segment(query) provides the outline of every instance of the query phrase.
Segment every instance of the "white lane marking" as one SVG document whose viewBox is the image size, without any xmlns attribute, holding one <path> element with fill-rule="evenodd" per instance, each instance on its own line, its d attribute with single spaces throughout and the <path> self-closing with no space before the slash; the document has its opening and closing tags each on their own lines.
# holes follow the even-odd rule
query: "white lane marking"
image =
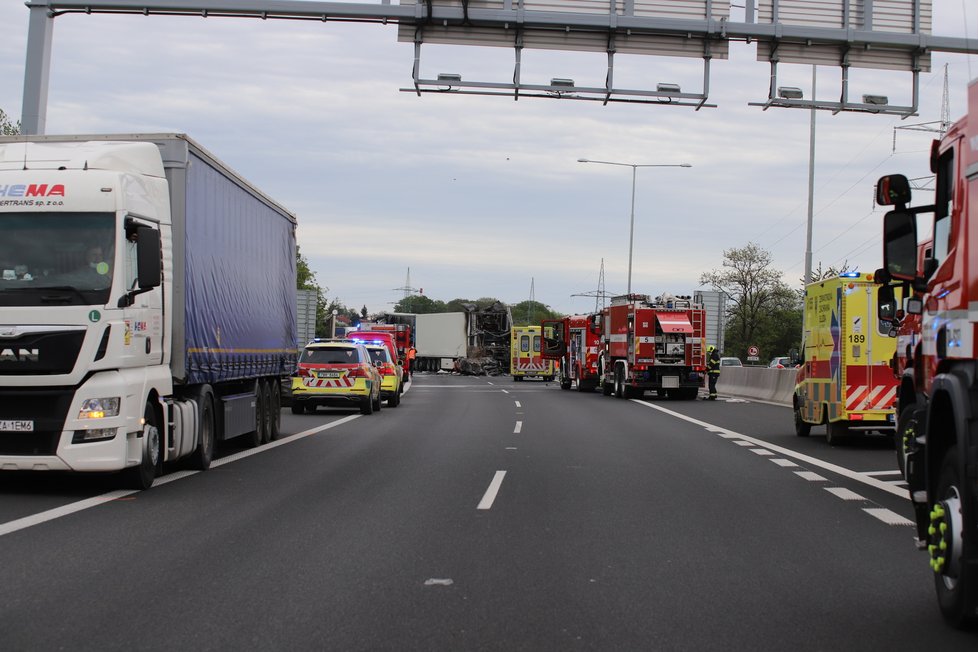
<svg viewBox="0 0 978 652">
<path fill-rule="evenodd" d="M 486 382 L 490 385 L 494 385 L 494 383 L 490 381 L 488 381 Z"/>
<path fill-rule="evenodd" d="M 739 438 L 768 449 L 787 457 L 793 458 L 810 466 L 814 466 L 881 490 L 908 500 L 910 499 L 906 491 L 861 472 L 853 471 L 844 467 L 807 455 L 752 437 L 740 434 Z M 719 427 L 683 414 L 637 399 L 630 399 L 635 403 L 654 409 L 705 428 L 709 426 L 714 428 Z"/>
<path fill-rule="evenodd" d="M 751 448 L 750 451 L 758 455 L 763 456 L 772 456 L 776 454 L 766 449 L 760 448 Z"/>
<path fill-rule="evenodd" d="M 495 474 L 489 486 L 477 507 L 478 510 L 487 510 L 491 508 L 507 471 L 499 470 Z"/>
<path fill-rule="evenodd" d="M 850 501 L 856 501 L 854 500 L 864 501 L 868 499 L 846 488 L 838 487 L 825 487 L 824 489 L 843 500 Z"/>
<path fill-rule="evenodd" d="M 506 390 L 504 389 L 500 391 L 504 392 L 502 393 L 508 394 L 510 393 Z"/>
<path fill-rule="evenodd" d="M 898 469 L 893 470 L 879 471 L 870 471 L 862 472 L 866 475 L 870 476 L 879 477 L 891 475 L 901 475 L 901 471 Z"/>
<path fill-rule="evenodd" d="M 518 450 L 518 448 L 516 447 L 506 447 L 505 450 L 514 451 Z"/>
<path fill-rule="evenodd" d="M 451 586 L 455 582 L 450 578 L 446 578 L 442 579 L 438 578 L 429 578 L 424 583 L 425 586 Z"/>
<path fill-rule="evenodd" d="M 816 482 L 828 482 L 827 478 L 824 477 L 816 473 L 808 471 L 796 471 L 795 473 L 800 477 L 809 481 Z"/>
<path fill-rule="evenodd" d="M 797 467 L 799 466 L 795 463 L 793 461 L 781 458 L 772 458 L 770 461 L 778 465 L 778 466 L 790 468 L 791 467 Z"/>
<path fill-rule="evenodd" d="M 910 520 L 905 518 L 886 508 L 863 508 L 863 511 L 875 517 L 885 523 L 891 525 L 897 525 L 912 526 L 915 524 Z"/>
<path fill-rule="evenodd" d="M 8 534 L 66 516 L 141 492 L 134 490 L 116 490 L 97 496 L 72 503 L 0 524 L 0 536 Z M 348 416 L 333 422 L 295 434 L 268 444 L 213 461 L 211 467 L 218 467 L 231 462 L 255 455 L 346 423 L 362 416 L 358 414 Z M 159 486 L 201 473 L 200 471 L 181 471 L 161 476 L 155 480 L 154 486 Z"/>
<path fill-rule="evenodd" d="M 514 434 L 519 434 L 521 431 L 522 425 L 522 421 L 516 421 L 514 430 Z"/>
<path fill-rule="evenodd" d="M 743 447 L 754 446 L 755 444 L 750 441 L 738 440 L 740 441 L 733 441 L 735 444 Z"/>
<path fill-rule="evenodd" d="M 519 401 L 515 401 L 515 404 L 516 408 L 521 408 L 521 402 Z"/>
</svg>

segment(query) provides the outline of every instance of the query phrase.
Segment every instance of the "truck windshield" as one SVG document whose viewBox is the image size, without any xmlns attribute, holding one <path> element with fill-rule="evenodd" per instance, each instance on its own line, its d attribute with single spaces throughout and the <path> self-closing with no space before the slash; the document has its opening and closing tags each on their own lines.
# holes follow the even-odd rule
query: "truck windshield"
<svg viewBox="0 0 978 652">
<path fill-rule="evenodd" d="M 111 288 L 114 253 L 114 215 L 110 213 L 0 213 L 0 306 L 31 306 L 55 304 L 95 305 L 107 303 Z"/>
</svg>

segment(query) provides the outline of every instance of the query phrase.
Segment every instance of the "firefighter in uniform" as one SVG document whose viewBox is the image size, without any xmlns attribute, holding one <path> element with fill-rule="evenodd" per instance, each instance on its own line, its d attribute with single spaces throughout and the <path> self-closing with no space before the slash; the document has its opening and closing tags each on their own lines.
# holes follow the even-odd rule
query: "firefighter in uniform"
<svg viewBox="0 0 978 652">
<path fill-rule="evenodd" d="M 717 383 L 720 373 L 720 356 L 715 346 L 710 345 L 708 348 L 707 365 L 709 384 L 709 392 L 707 400 L 716 400 L 717 396 Z"/>
</svg>

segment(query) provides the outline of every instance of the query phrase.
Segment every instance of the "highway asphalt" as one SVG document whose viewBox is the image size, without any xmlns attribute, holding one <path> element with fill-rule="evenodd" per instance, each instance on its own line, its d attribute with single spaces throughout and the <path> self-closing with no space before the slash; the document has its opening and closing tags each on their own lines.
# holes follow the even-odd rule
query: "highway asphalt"
<svg viewBox="0 0 978 652">
<path fill-rule="evenodd" d="M 621 400 L 512 378 L 417 374 L 401 405 L 366 417 L 350 410 L 322 410 L 309 416 L 282 412 L 284 439 L 259 449 L 227 447 L 208 473 L 173 473 L 146 493 L 114 492 L 112 477 L 0 476 L 0 558 L 6 561 L 0 589 L 0 638 L 4 649 L 136 650 L 826 650 L 974 650 L 978 635 L 949 629 L 938 614 L 926 554 L 914 550 L 909 504 L 898 482 L 894 451 L 882 436 L 829 448 L 817 429 L 809 439 L 795 437 L 789 408 L 744 401 Z"/>
</svg>

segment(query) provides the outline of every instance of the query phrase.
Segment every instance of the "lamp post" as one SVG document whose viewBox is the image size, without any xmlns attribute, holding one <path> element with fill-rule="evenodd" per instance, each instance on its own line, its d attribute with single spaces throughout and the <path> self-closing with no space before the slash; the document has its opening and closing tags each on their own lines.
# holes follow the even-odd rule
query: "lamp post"
<svg viewBox="0 0 978 652">
<path fill-rule="evenodd" d="M 632 265 L 633 255 L 634 216 L 636 183 L 636 174 L 638 168 L 654 167 L 678 167 L 689 168 L 693 166 L 689 163 L 673 164 L 638 164 L 619 162 L 592 160 L 585 158 L 579 158 L 578 163 L 590 163 L 630 167 L 632 168 L 632 181 L 631 204 L 629 239 L 628 271 L 627 282 L 627 294 L 631 294 Z"/>
</svg>

